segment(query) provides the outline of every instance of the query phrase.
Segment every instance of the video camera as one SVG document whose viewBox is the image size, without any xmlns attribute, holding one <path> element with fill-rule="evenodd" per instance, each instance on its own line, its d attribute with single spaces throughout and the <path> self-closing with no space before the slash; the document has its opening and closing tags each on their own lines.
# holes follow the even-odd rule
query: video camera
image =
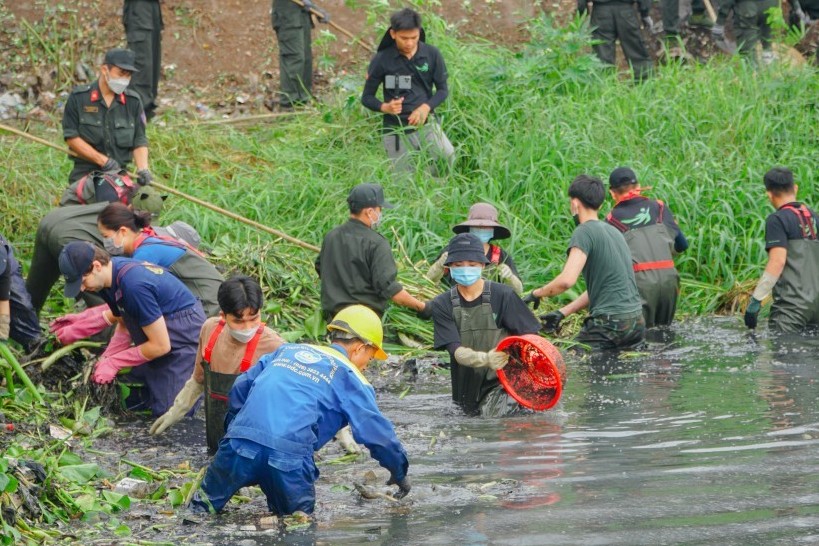
<svg viewBox="0 0 819 546">
<path fill-rule="evenodd" d="M 385 75 L 384 84 L 385 89 L 394 91 L 397 90 L 401 92 L 409 92 L 412 88 L 412 75 Z M 404 93 L 399 93 L 399 95 L 406 94 Z"/>
</svg>

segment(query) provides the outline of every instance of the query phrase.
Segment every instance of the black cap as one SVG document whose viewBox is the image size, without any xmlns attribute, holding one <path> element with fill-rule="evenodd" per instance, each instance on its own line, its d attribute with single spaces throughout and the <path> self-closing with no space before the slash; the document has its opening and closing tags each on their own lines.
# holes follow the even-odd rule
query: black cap
<svg viewBox="0 0 819 546">
<path fill-rule="evenodd" d="M 609 181 L 609 188 L 612 189 L 622 186 L 637 183 L 637 177 L 633 170 L 627 167 L 618 167 L 610 174 Z"/>
<path fill-rule="evenodd" d="M 486 257 L 482 242 L 474 234 L 468 233 L 462 233 L 453 237 L 449 242 L 447 249 L 446 265 L 456 262 L 465 261 L 471 261 L 486 264 L 490 262 Z"/>
<path fill-rule="evenodd" d="M 348 204 L 351 211 L 356 211 L 371 207 L 393 208 L 393 205 L 385 201 L 383 189 L 379 184 L 363 183 L 354 187 L 351 191 L 347 199 Z"/>
<path fill-rule="evenodd" d="M 135 54 L 132 50 L 119 48 L 114 48 L 107 51 L 103 64 L 116 66 L 124 70 L 132 72 L 139 72 L 135 65 Z"/>
<path fill-rule="evenodd" d="M 83 241 L 74 241 L 64 246 L 59 256 L 59 268 L 65 279 L 65 286 L 64 293 L 66 297 L 73 298 L 77 296 L 81 291 L 82 277 L 88 272 L 92 265 L 94 257 L 94 247 L 91 243 Z"/>
</svg>

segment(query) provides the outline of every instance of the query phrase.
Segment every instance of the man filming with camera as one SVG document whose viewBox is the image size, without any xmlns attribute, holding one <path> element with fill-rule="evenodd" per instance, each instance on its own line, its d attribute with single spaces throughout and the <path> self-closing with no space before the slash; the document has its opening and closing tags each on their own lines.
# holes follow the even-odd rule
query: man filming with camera
<svg viewBox="0 0 819 546">
<path fill-rule="evenodd" d="M 425 34 L 421 24 L 421 16 L 413 10 L 406 8 L 393 14 L 390 19 L 390 27 L 384 36 L 369 66 L 362 96 L 362 103 L 369 109 L 383 114 L 383 144 L 395 170 L 400 172 L 415 171 L 409 156 L 411 150 L 422 152 L 435 161 L 431 170 L 434 177 L 440 174 L 439 165 L 451 166 L 454 160 L 454 150 L 434 114 L 434 109 L 448 97 L 446 65 L 438 49 L 425 43 Z M 374 93 L 383 85 L 384 101 L 379 100 Z"/>
</svg>

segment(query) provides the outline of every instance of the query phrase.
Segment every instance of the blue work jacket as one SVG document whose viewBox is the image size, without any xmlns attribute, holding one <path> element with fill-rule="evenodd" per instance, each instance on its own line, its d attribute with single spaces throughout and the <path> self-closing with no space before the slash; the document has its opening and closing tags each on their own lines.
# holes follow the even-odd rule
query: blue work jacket
<svg viewBox="0 0 819 546">
<path fill-rule="evenodd" d="M 376 402 L 374 389 L 356 366 L 350 362 L 342 346 L 332 345 L 328 348 L 304 344 L 284 344 L 274 352 L 261 357 L 257 364 L 237 378 L 229 394 L 229 409 L 226 418 L 226 438 L 244 439 L 290 455 L 310 456 L 328 442 L 343 427 L 350 423 L 354 439 L 368 448 L 372 456 L 399 481 L 406 476 L 408 465 L 407 455 L 390 421 L 381 414 Z"/>
</svg>

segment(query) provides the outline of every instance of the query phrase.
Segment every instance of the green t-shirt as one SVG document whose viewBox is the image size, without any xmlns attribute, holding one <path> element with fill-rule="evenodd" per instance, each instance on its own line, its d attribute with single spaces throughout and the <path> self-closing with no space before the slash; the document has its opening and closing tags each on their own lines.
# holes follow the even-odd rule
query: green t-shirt
<svg viewBox="0 0 819 546">
<path fill-rule="evenodd" d="M 631 254 L 623 236 L 616 228 L 604 222 L 598 221 L 587 221 L 576 228 L 569 243 L 569 249 L 576 247 L 586 254 L 587 260 L 582 271 L 590 299 L 590 312 L 591 316 L 608 315 L 619 315 L 642 311 L 641 302 L 633 274 Z"/>
</svg>

